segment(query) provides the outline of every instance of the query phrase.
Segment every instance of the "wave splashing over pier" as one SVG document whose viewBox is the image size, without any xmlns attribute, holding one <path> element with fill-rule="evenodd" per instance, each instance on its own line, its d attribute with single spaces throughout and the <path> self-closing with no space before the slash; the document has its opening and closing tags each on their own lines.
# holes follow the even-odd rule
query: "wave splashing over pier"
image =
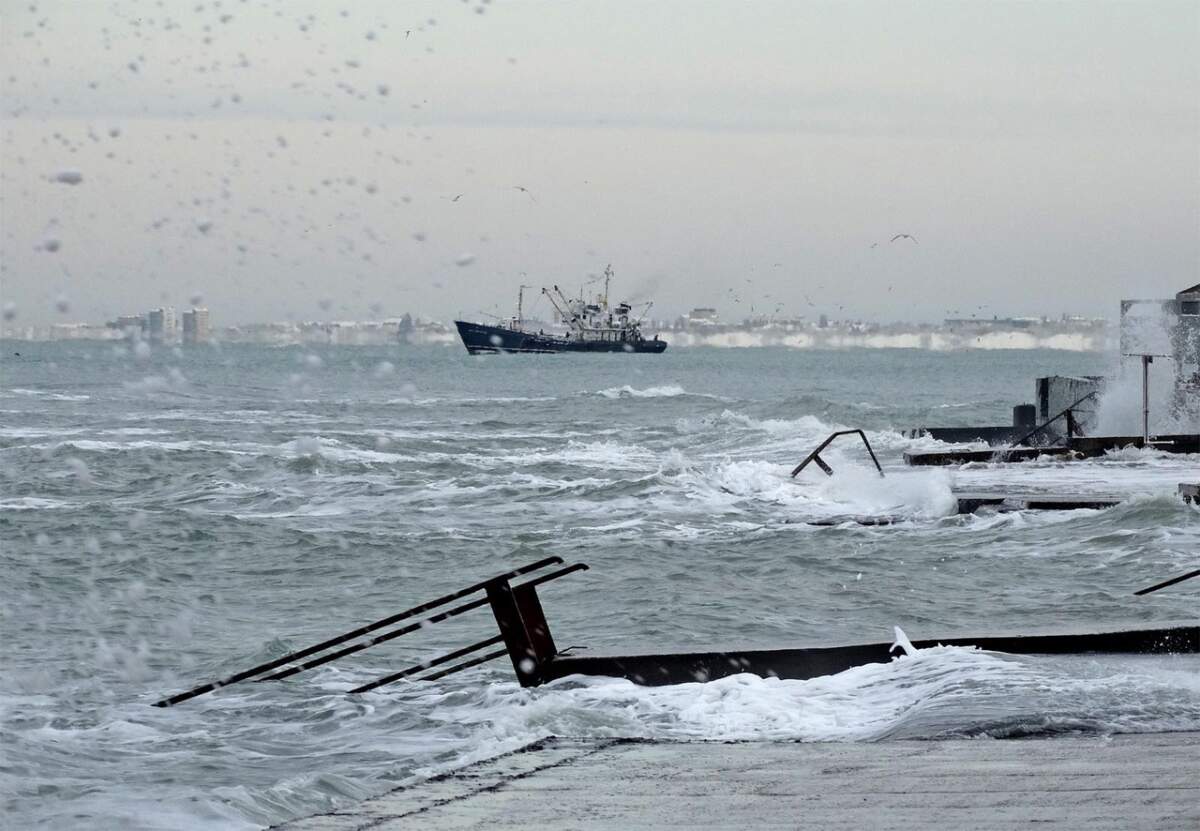
<svg viewBox="0 0 1200 831">
<path fill-rule="evenodd" d="M 1056 659 L 998 654 L 962 647 L 932 647 L 887 663 L 869 664 L 834 675 L 804 681 L 782 680 L 743 674 L 703 683 L 646 688 L 619 679 L 564 679 L 539 690 L 527 691 L 501 684 L 466 705 L 450 696 L 431 711 L 433 718 L 461 724 L 486 713 L 488 721 L 478 724 L 482 734 L 499 747 L 511 739 L 539 735 L 582 737 L 632 737 L 655 740 L 784 741 L 877 741 L 892 738 L 1001 737 L 1200 729 L 1200 685 L 1195 676 L 1200 659 L 1168 657 Z"/>
</svg>

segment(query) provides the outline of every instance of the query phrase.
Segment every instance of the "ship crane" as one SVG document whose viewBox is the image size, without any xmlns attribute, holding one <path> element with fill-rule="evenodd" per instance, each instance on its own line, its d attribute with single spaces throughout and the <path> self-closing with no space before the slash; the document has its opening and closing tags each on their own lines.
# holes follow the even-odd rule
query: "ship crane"
<svg viewBox="0 0 1200 831">
<path fill-rule="evenodd" d="M 561 319 L 565 324 L 579 326 L 578 321 L 578 316 L 569 313 L 570 303 L 563 295 L 559 287 L 555 285 L 552 292 L 544 287 L 541 293 L 548 298 Z M 560 306 L 554 295 L 556 292 L 563 305 Z"/>
</svg>

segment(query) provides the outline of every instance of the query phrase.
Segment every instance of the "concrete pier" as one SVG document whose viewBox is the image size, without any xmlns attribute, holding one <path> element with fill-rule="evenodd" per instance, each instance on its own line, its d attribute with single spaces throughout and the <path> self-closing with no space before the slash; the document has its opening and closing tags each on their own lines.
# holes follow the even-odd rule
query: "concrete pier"
<svg viewBox="0 0 1200 831">
<path fill-rule="evenodd" d="M 973 462 L 984 463 L 1017 462 L 1052 456 L 1070 460 L 1097 458 L 1112 450 L 1143 447 L 1144 443 L 1140 436 L 1077 436 L 1066 440 L 1066 445 L 1049 447 L 1019 447 L 984 450 L 957 449 L 931 452 L 904 452 L 905 463 L 912 466 L 949 465 L 959 465 Z M 1172 453 L 1200 453 L 1200 434 L 1173 434 L 1153 436 L 1149 446 L 1157 450 Z"/>
<path fill-rule="evenodd" d="M 522 750 L 386 794 L 347 809 L 285 824 L 287 831 L 398 831 L 402 829 L 501 829 L 560 828 L 620 831 L 631 828 L 1007 829 L 1035 824 L 1064 829 L 1176 829 L 1192 831 L 1200 827 L 1200 732 L 1102 737 L 992 740 L 885 741 L 880 743 L 676 742 L 546 739 Z"/>
</svg>

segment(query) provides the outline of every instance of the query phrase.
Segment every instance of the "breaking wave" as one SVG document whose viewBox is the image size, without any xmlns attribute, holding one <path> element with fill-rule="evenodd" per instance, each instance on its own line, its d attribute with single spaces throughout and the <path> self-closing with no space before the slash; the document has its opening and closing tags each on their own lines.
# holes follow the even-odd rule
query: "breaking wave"
<svg viewBox="0 0 1200 831">
<path fill-rule="evenodd" d="M 594 394 L 609 399 L 638 398 L 672 398 L 684 396 L 689 396 L 709 398 L 717 398 L 717 396 L 687 392 L 681 385 L 666 385 L 651 387 L 643 389 L 638 389 L 627 384 L 617 387 L 612 387 L 598 391 Z"/>
<path fill-rule="evenodd" d="M 703 683 L 644 688 L 620 679 L 571 677 L 532 692 L 520 691 L 512 684 L 495 685 L 463 705 L 456 695 L 448 695 L 431 710 L 430 718 L 449 723 L 476 724 L 490 742 L 526 741 L 546 735 L 664 739 L 829 741 L 875 741 L 888 738 L 1135 732 L 1200 728 L 1200 680 L 1188 673 L 1198 666 L 1165 659 L 1087 662 L 1007 655 L 960 647 L 933 647 L 884 663 L 863 665 L 834 675 L 801 681 L 772 679 L 743 674 Z M 1125 696 L 1152 696 L 1158 706 L 1140 708 Z"/>
</svg>

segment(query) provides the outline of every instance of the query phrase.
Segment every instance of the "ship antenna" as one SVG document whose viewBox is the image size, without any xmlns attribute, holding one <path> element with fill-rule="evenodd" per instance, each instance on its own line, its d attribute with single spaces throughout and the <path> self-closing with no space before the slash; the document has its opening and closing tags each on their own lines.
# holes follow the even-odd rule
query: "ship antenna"
<svg viewBox="0 0 1200 831">
<path fill-rule="evenodd" d="M 604 272 L 605 280 L 604 305 L 605 309 L 608 309 L 609 299 L 609 286 L 612 274 L 611 264 L 608 264 Z"/>
</svg>

